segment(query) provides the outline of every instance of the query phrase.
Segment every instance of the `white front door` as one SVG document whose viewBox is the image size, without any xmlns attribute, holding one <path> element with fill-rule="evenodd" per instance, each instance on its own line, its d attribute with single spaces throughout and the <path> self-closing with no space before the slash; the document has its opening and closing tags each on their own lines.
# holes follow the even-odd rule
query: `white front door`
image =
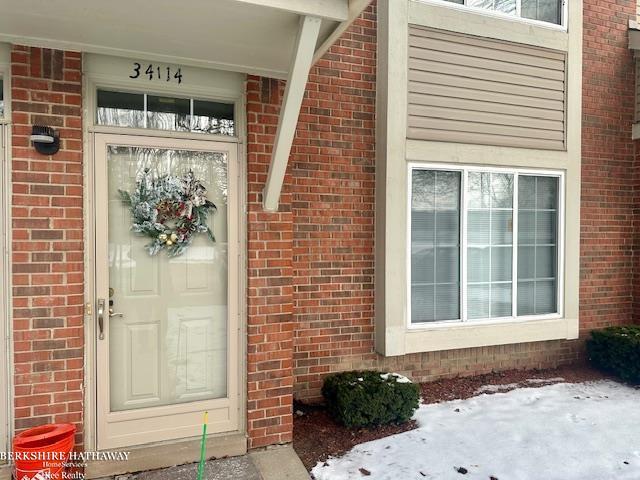
<svg viewBox="0 0 640 480">
<path fill-rule="evenodd" d="M 230 143 L 119 135 L 95 135 L 95 180 L 96 269 L 97 437 L 99 450 L 199 436 L 204 412 L 209 411 L 209 433 L 231 432 L 238 429 L 238 304 L 237 144 Z M 145 247 L 152 239 L 132 230 L 133 216 L 129 207 L 123 202 L 120 191 L 131 192 L 145 172 L 151 179 L 165 175 L 181 177 L 190 172 L 207 188 L 207 197 L 218 208 L 206 221 L 216 237 L 214 243 L 206 233 L 197 233 L 189 247 L 179 256 L 169 256 L 165 249 L 152 256 Z"/>
</svg>

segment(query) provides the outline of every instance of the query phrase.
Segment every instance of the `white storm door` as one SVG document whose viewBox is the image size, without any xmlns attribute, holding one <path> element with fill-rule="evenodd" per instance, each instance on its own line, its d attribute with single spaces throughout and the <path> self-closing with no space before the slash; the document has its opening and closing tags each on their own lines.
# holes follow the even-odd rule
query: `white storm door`
<svg viewBox="0 0 640 480">
<path fill-rule="evenodd" d="M 99 134 L 95 136 L 96 316 L 97 390 L 97 438 L 99 450 L 198 436 L 201 431 L 204 411 L 209 411 L 209 432 L 213 434 L 238 430 L 238 264 L 237 144 L 205 141 Z M 137 179 L 146 171 L 155 178 L 163 175 L 182 176 L 191 171 L 207 190 L 207 196 L 218 208 L 206 221 L 216 237 L 215 243 L 204 233 L 197 233 L 192 243 L 183 254 L 170 258 L 164 250 L 152 256 L 144 247 L 151 239 L 131 231 L 132 213 L 122 201 L 118 190 L 133 192 Z"/>
</svg>

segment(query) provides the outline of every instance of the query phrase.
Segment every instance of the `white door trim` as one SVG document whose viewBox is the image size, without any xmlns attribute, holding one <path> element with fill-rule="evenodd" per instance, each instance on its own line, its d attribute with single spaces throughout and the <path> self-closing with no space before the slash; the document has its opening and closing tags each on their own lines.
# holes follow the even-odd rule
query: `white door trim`
<svg viewBox="0 0 640 480">
<path fill-rule="evenodd" d="M 96 358 L 97 414 L 97 447 L 103 449 L 145 444 L 161 441 L 179 440 L 197 436 L 194 426 L 200 424 L 202 411 L 209 410 L 211 427 L 225 433 L 236 433 L 241 430 L 239 412 L 241 406 L 240 383 L 240 364 L 242 360 L 239 345 L 240 316 L 239 265 L 231 259 L 240 259 L 238 223 L 234 213 L 240 211 L 237 180 L 239 176 L 238 144 L 193 140 L 113 134 L 97 134 L 94 138 L 95 193 L 95 218 L 100 220 L 95 226 L 95 298 L 108 299 L 109 273 L 106 261 L 108 253 L 107 226 L 108 211 L 107 204 L 104 200 L 107 196 L 107 163 L 106 150 L 108 145 L 166 148 L 200 151 L 226 151 L 228 156 L 228 175 L 231 193 L 228 199 L 228 209 L 231 221 L 228 226 L 229 261 L 227 398 L 120 412 L 111 412 L 108 405 L 110 376 L 108 363 L 109 339 L 108 314 L 104 319 L 105 340 L 97 340 Z M 147 433 L 133 433 L 123 422 L 137 421 L 141 422 L 161 416 L 175 424 L 169 429 L 155 432 L 152 440 Z M 94 303 L 94 318 L 97 312 Z"/>
<path fill-rule="evenodd" d="M 13 385 L 10 373 L 13 365 L 12 352 L 11 303 L 11 276 L 10 272 L 11 258 L 11 227 L 10 194 L 11 196 L 9 141 L 10 125 L 0 123 L 0 214 L 2 219 L 0 226 L 2 232 L 0 236 L 0 246 L 3 253 L 0 257 L 0 358 L 3 365 L 0 369 L 0 431 L 5 433 L 0 435 L 0 451 L 6 451 L 13 431 L 13 397 L 12 393 Z"/>
<path fill-rule="evenodd" d="M 11 170 L 11 80 L 10 64 L 11 46 L 7 44 L 0 44 L 0 73 L 3 83 L 4 115 L 0 116 L 0 245 L 1 252 L 0 257 L 0 363 L 0 432 L 4 431 L 5 435 L 0 434 L 0 451 L 6 451 L 10 444 L 14 429 L 13 386 L 13 365 L 12 318 L 11 237 L 11 197 L 12 193 Z M 1 462 L 0 463 L 0 477 L 2 477 Z"/>
<path fill-rule="evenodd" d="M 99 133 L 153 136 L 178 139 L 183 138 L 205 141 L 223 141 L 219 136 L 168 131 L 140 130 L 125 128 L 95 126 L 97 86 L 138 90 L 142 87 L 130 79 L 123 66 L 134 60 L 84 53 L 83 58 L 83 167 L 85 192 L 83 205 L 85 256 L 85 362 L 84 381 L 86 386 L 84 398 L 85 402 L 83 424 L 85 449 L 97 449 L 96 381 L 95 368 L 96 363 L 94 310 L 92 302 L 95 297 L 95 247 L 94 196 L 95 172 L 93 163 L 94 155 L 94 136 Z M 245 144 L 247 140 L 246 123 L 246 76 L 242 74 L 218 71 L 190 66 L 194 81 L 190 83 L 184 83 L 179 88 L 160 87 L 154 84 L 147 87 L 153 92 L 180 95 L 190 95 L 213 100 L 230 100 L 236 104 L 236 125 L 237 137 L 228 137 L 223 140 L 238 144 L 238 212 L 233 215 L 239 224 L 238 292 L 245 292 L 247 283 L 246 256 L 246 232 L 247 164 Z M 241 293 L 239 307 L 239 398 L 239 418 L 240 432 L 244 437 L 246 430 L 246 392 L 247 388 L 246 355 L 246 295 Z M 220 455 L 228 455 L 222 449 Z"/>
</svg>

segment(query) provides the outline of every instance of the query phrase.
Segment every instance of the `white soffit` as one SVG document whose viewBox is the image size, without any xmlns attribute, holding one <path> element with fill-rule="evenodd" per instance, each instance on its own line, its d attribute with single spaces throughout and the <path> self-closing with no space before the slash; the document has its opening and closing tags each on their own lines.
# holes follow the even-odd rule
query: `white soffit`
<svg viewBox="0 0 640 480">
<path fill-rule="evenodd" d="M 106 1 L 50 0 L 1 0 L 0 5 L 0 41 L 19 44 L 141 58 L 152 60 L 223 69 L 278 78 L 287 78 L 294 50 L 301 15 L 316 16 L 322 20 L 316 48 L 321 47 L 336 28 L 350 20 L 349 0 L 187 0 L 179 2 L 172 0 L 112 0 Z"/>
</svg>

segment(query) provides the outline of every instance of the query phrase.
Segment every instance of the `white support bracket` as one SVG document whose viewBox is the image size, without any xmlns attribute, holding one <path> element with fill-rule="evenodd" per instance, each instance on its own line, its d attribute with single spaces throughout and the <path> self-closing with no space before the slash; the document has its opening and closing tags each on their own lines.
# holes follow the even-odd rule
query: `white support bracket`
<svg viewBox="0 0 640 480">
<path fill-rule="evenodd" d="M 305 16 L 301 18 L 291 66 L 288 76 L 281 110 L 266 184 L 263 193 L 263 210 L 274 212 L 278 210 L 278 205 L 287 165 L 295 133 L 306 85 L 314 54 L 321 23 L 319 17 Z"/>
<path fill-rule="evenodd" d="M 349 11 L 348 18 L 337 25 L 336 27 L 317 49 L 314 55 L 313 63 L 318 62 L 329 49 L 342 35 L 372 2 L 372 0 L 350 0 L 349 5 Z"/>
</svg>

